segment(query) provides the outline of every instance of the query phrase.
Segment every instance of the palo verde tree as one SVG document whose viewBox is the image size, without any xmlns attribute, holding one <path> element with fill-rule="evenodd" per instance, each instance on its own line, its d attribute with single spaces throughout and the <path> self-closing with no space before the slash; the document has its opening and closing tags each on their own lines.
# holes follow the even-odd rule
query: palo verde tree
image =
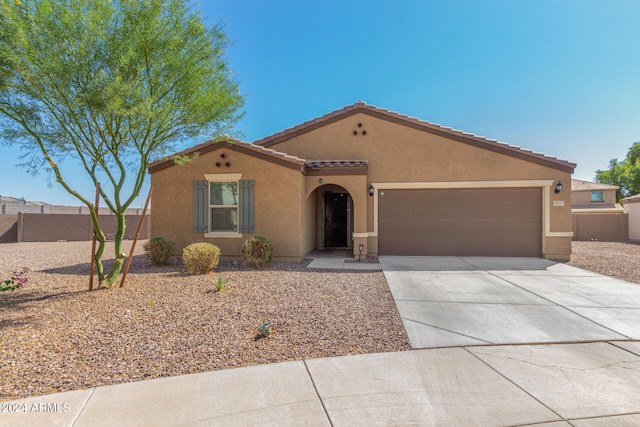
<svg viewBox="0 0 640 427">
<path fill-rule="evenodd" d="M 621 161 L 614 159 L 610 160 L 608 169 L 604 170 L 597 170 L 595 181 L 601 183 L 605 183 L 615 185 L 621 187 L 617 190 L 616 197 L 618 203 L 623 198 L 631 196 L 636 194 L 640 194 L 640 141 L 633 144 L 628 151 L 626 158 Z"/>
<path fill-rule="evenodd" d="M 208 29 L 193 5 L 184 0 L 0 0 L 0 137 L 3 143 L 20 145 L 24 150 L 25 163 L 32 172 L 44 168 L 68 192 L 89 208 L 99 245 L 95 258 L 100 285 L 109 286 L 116 280 L 124 261 L 122 242 L 125 232 L 125 211 L 139 194 L 150 162 L 171 152 L 180 141 L 207 138 L 229 129 L 240 118 L 243 101 L 224 56 L 228 41 L 220 23 Z M 105 235 L 101 229 L 92 199 L 77 192 L 65 174 L 61 162 L 66 158 L 75 159 L 94 183 L 102 182 L 100 196 L 117 218 L 118 227 L 115 237 L 115 264 L 106 274 L 101 261 L 105 248 Z"/>
</svg>

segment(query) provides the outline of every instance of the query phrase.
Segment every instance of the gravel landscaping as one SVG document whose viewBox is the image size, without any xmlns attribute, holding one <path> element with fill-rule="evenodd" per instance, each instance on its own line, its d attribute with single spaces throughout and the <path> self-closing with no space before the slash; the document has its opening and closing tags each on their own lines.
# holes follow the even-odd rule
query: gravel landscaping
<svg viewBox="0 0 640 427">
<path fill-rule="evenodd" d="M 183 274 L 181 266 L 152 267 L 146 262 L 140 241 L 124 288 L 87 291 L 91 242 L 0 244 L 0 277 L 4 280 L 13 271 L 25 266 L 31 269 L 28 285 L 16 291 L 0 293 L 0 401 L 96 386 L 244 366 L 340 355 L 407 350 L 410 346 L 382 272 L 311 270 L 306 268 L 307 263 L 275 263 L 269 270 L 252 270 L 231 262 L 221 262 L 215 273 L 204 276 Z M 216 293 L 213 280 L 220 274 L 229 279 L 225 291 Z M 267 338 L 258 338 L 258 329 L 262 322 L 270 323 L 271 335 Z"/>
<path fill-rule="evenodd" d="M 572 256 L 569 265 L 620 279 L 640 284 L 640 242 L 611 242 L 589 241 L 574 241 L 572 244 Z"/>
<path fill-rule="evenodd" d="M 0 401 L 96 386 L 259 364 L 341 355 L 408 350 L 410 346 L 382 271 L 314 270 L 306 268 L 308 261 L 297 263 L 276 263 L 269 270 L 251 270 L 233 262 L 222 262 L 215 273 L 204 276 L 185 275 L 180 266 L 152 267 L 146 262 L 140 241 L 124 288 L 87 291 L 91 242 L 52 242 L 41 243 L 0 244 L 0 279 L 7 279 L 11 272 L 25 266 L 31 268 L 29 284 L 17 291 L 0 293 Z M 640 284 L 640 243 L 573 242 L 573 256 L 570 265 Z M 227 290 L 215 293 L 214 280 L 219 274 L 228 279 Z M 258 338 L 258 328 L 263 322 L 269 322 L 272 333 L 269 338 Z"/>
</svg>

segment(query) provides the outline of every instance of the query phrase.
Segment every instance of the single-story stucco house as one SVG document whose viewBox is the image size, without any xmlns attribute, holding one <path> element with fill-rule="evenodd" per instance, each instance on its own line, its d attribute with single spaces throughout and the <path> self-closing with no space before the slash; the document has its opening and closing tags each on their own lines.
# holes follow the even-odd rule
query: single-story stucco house
<svg viewBox="0 0 640 427">
<path fill-rule="evenodd" d="M 621 199 L 624 206 L 624 211 L 628 216 L 628 236 L 629 240 L 640 241 L 640 194 Z"/>
<path fill-rule="evenodd" d="M 573 240 L 586 241 L 596 240 L 601 241 L 623 241 L 628 240 L 628 219 L 622 206 L 616 203 L 616 192 L 619 188 L 618 186 L 581 180 L 572 179 L 571 184 L 572 189 L 571 193 L 573 222 Z"/>
<path fill-rule="evenodd" d="M 171 239 L 181 248 L 193 242 L 210 242 L 220 247 L 224 256 L 239 257 L 243 241 L 253 235 L 265 236 L 274 244 L 274 256 L 283 260 L 299 260 L 312 250 L 326 248 L 351 248 L 354 254 L 389 255 L 531 256 L 568 261 L 571 253 L 572 228 L 570 181 L 576 164 L 514 146 L 444 127 L 358 102 L 351 105 L 254 142 L 205 142 L 177 154 L 184 156 L 198 153 L 197 159 L 180 166 L 171 158 L 153 162 L 149 167 L 153 192 L 152 235 Z"/>
</svg>

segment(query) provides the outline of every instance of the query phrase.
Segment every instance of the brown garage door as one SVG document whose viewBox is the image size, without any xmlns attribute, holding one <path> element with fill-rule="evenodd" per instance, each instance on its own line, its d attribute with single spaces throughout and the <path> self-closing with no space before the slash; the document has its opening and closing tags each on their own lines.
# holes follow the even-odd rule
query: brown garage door
<svg viewBox="0 0 640 427">
<path fill-rule="evenodd" d="M 539 257 L 542 253 L 542 227 L 541 188 L 519 188 L 515 189 L 479 189 L 379 190 L 379 254 L 386 255 L 532 256 Z"/>
</svg>

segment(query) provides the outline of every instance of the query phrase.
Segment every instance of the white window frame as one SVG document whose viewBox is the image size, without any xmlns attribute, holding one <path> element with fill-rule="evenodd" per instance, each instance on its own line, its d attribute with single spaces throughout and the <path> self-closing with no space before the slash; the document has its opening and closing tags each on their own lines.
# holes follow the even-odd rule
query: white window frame
<svg viewBox="0 0 640 427">
<path fill-rule="evenodd" d="M 207 190 L 208 192 L 209 203 L 207 213 L 208 211 L 208 219 L 207 223 L 210 230 L 203 237 L 210 238 L 242 238 L 243 236 L 238 230 L 234 231 L 210 231 L 211 223 L 211 212 L 212 208 L 236 208 L 238 217 L 239 218 L 240 199 L 237 205 L 212 205 L 210 199 L 211 183 L 218 183 L 235 182 L 238 187 L 239 192 L 239 182 L 242 178 L 242 173 L 237 174 L 205 174 L 205 178 L 209 183 Z M 239 226 L 238 222 L 237 226 Z"/>
</svg>

